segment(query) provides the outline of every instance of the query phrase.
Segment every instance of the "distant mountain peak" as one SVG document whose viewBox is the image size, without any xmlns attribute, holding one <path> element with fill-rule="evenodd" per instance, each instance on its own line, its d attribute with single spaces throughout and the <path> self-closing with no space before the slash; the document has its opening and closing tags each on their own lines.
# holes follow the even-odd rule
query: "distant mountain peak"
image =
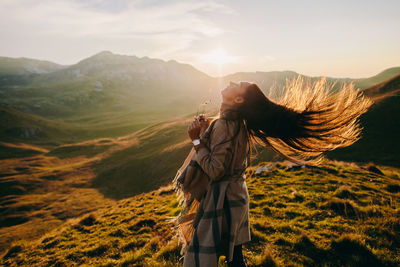
<svg viewBox="0 0 400 267">
<path fill-rule="evenodd" d="M 101 51 L 91 57 L 109 57 L 116 56 L 120 56 L 122 55 L 115 54 L 108 50 L 105 50 Z"/>
<path fill-rule="evenodd" d="M 100 52 L 95 55 L 114 55 L 111 51 L 107 50 L 104 50 Z"/>
<path fill-rule="evenodd" d="M 88 58 L 97 58 L 106 57 L 117 56 L 117 55 L 112 53 L 111 51 L 105 50 L 100 52 L 99 52 Z"/>
<path fill-rule="evenodd" d="M 109 61 L 114 60 L 112 61 L 129 60 L 135 60 L 139 59 L 137 56 L 133 55 L 126 55 L 116 54 L 108 50 L 103 50 L 89 57 L 82 60 L 77 63 L 78 64 L 82 62 L 86 62 L 94 60 L 97 61 L 101 61 L 105 60 Z"/>
</svg>

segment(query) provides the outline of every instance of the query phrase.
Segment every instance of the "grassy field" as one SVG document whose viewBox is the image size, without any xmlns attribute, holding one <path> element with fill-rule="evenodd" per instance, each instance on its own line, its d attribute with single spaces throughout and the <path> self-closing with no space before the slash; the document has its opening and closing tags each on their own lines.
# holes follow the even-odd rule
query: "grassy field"
<svg viewBox="0 0 400 267">
<path fill-rule="evenodd" d="M 246 169 L 247 183 L 250 195 L 250 219 L 252 240 L 244 246 L 244 255 L 249 266 L 396 266 L 400 264 L 400 180 L 400 170 L 392 167 L 368 165 L 361 166 L 351 163 L 327 161 L 319 167 L 310 167 L 290 166 L 283 162 L 274 163 L 264 162 Z M 152 191 L 121 200 L 77 218 L 67 220 L 64 224 L 36 240 L 30 241 L 17 241 L 2 255 L 0 263 L 4 265 L 65 266 L 181 266 L 178 244 L 168 219 L 180 212 L 174 193 L 168 185 Z M 270 166 L 269 170 L 256 174 L 256 169 L 263 166 Z M 220 259 L 220 263 L 223 267 L 224 255 Z"/>
</svg>

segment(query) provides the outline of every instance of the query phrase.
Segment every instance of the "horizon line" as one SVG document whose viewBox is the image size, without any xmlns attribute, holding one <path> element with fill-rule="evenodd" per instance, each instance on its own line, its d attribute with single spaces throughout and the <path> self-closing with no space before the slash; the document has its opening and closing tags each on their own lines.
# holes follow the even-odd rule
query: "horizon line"
<svg viewBox="0 0 400 267">
<path fill-rule="evenodd" d="M 400 66 L 394 66 L 388 67 L 373 75 L 368 77 L 356 77 L 358 78 L 350 77 L 336 77 L 324 75 L 311 75 L 300 73 L 296 71 L 288 69 L 284 70 L 275 70 L 263 71 L 259 70 L 253 71 L 239 71 L 231 73 L 221 76 L 215 76 L 208 74 L 189 63 L 187 63 L 173 59 L 166 60 L 166 59 L 157 58 L 153 57 L 145 56 L 140 57 L 136 55 L 122 54 L 115 53 L 109 50 L 102 50 L 82 59 L 72 64 L 61 64 L 57 62 L 46 59 L 41 59 L 23 56 L 17 57 L 4 56 L 0 55 L 0 57 L 3 57 L 15 59 L 28 59 L 48 62 L 59 65 L 65 67 L 70 67 L 79 63 L 84 60 L 102 53 L 110 53 L 113 55 L 132 57 L 135 57 L 139 59 L 143 59 L 158 60 L 162 61 L 166 63 L 175 61 L 176 62 L 183 65 L 188 65 L 192 67 L 198 71 L 210 77 L 215 79 L 224 78 L 224 77 L 241 73 L 254 73 L 261 72 L 259 73 L 278 72 L 293 72 L 304 76 L 313 77 L 322 77 L 340 79 L 363 79 L 370 78 L 376 76 L 385 71 L 389 69 L 396 68 L 400 67 Z"/>
</svg>

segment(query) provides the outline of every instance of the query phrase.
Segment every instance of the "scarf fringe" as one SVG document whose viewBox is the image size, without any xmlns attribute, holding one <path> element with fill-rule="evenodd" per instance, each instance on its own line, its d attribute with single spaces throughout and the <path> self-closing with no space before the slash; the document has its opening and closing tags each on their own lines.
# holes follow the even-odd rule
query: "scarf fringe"
<svg viewBox="0 0 400 267">
<path fill-rule="evenodd" d="M 174 178 L 172 183 L 172 187 L 176 195 L 178 202 L 178 206 L 181 207 L 181 212 L 177 215 L 172 217 L 169 221 L 174 224 L 173 229 L 176 233 L 174 237 L 178 239 L 178 247 L 181 246 L 180 255 L 184 255 L 191 240 L 198 222 L 198 209 L 201 203 L 198 201 L 188 192 L 185 193 L 183 189 L 183 180 L 179 179 L 184 171 L 179 170 Z M 193 218 L 190 217 L 193 216 Z"/>
</svg>

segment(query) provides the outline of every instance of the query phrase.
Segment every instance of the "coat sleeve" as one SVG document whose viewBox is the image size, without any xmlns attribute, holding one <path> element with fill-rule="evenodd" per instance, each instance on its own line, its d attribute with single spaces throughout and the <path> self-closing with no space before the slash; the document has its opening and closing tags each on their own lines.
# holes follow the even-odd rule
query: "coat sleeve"
<svg viewBox="0 0 400 267">
<path fill-rule="evenodd" d="M 216 181 L 223 177 L 227 173 L 233 153 L 232 148 L 232 141 L 229 141 L 222 144 L 218 144 L 232 137 L 230 123 L 225 120 L 218 119 L 211 133 L 210 138 L 210 149 L 203 145 L 199 150 L 195 152 L 195 156 L 194 158 L 203 170 L 209 177 L 212 180 Z"/>
</svg>

